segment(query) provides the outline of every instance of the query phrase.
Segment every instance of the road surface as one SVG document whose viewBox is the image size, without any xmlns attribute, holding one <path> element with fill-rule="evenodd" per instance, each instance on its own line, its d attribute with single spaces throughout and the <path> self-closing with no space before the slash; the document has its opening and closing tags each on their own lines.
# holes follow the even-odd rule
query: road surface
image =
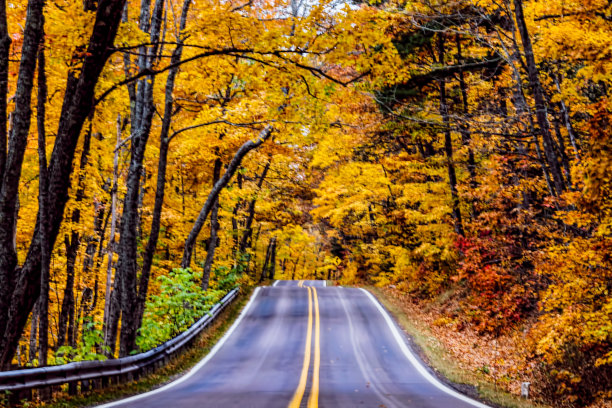
<svg viewBox="0 0 612 408">
<path fill-rule="evenodd" d="M 226 407 L 296 408 L 301 407 L 375 407 L 447 408 L 486 407 L 440 383 L 411 353 L 401 332 L 373 296 L 364 290 L 338 287 L 325 287 L 324 281 L 276 281 L 274 286 L 258 288 L 236 322 L 206 358 L 187 374 L 174 382 L 151 392 L 108 404 L 103 407 L 148 407 L 155 408 Z"/>
</svg>

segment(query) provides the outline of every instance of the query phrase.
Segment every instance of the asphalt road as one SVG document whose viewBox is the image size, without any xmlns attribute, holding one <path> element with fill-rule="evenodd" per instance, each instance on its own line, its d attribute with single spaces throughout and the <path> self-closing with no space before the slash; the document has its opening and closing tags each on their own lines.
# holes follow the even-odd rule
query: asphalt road
<svg viewBox="0 0 612 408">
<path fill-rule="evenodd" d="M 187 374 L 174 382 L 151 392 L 108 404 L 103 407 L 150 407 L 154 408 L 225 407 L 297 408 L 302 407 L 409 407 L 413 408 L 482 407 L 486 406 L 452 390 L 438 381 L 411 352 L 401 332 L 373 296 L 364 290 L 325 286 L 323 281 L 276 281 L 273 287 L 263 287 L 256 290 L 241 316 L 206 358 Z"/>
</svg>

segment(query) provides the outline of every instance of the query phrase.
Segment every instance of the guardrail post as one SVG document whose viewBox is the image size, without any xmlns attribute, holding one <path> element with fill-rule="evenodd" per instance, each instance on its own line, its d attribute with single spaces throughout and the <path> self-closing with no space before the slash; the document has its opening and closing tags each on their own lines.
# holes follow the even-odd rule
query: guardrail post
<svg viewBox="0 0 612 408">
<path fill-rule="evenodd" d="M 72 396 L 75 395 L 77 395 L 78 391 L 78 387 L 77 386 L 78 382 L 77 381 L 73 381 L 68 383 L 68 394 Z"/>
</svg>

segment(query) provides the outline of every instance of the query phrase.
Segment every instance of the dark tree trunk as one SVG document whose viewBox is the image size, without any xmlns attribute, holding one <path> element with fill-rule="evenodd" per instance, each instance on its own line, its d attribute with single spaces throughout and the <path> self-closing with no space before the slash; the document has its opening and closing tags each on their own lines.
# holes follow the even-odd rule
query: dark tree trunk
<svg viewBox="0 0 612 408">
<path fill-rule="evenodd" d="M 2 180 L 5 167 L 7 152 L 7 109 L 9 56 L 11 41 L 10 35 L 9 37 L 6 10 L 6 0 L 0 0 L 0 180 Z"/>
<path fill-rule="evenodd" d="M 68 196 L 73 160 L 79 136 L 83 125 L 93 106 L 95 86 L 108 58 L 111 54 L 125 0 L 100 0 L 87 50 L 83 55 L 79 76 L 73 80 L 69 77 L 54 147 L 50 160 L 48 174 L 49 178 L 48 195 L 50 199 L 47 214 L 51 223 L 49 237 L 49 249 L 53 247 L 58 234 Z M 13 163 L 21 165 L 23 158 L 19 137 L 23 121 L 20 119 L 18 128 L 14 126 L 11 138 L 15 143 L 9 144 L 9 154 L 0 194 L 0 299 L 0 367 L 8 367 L 17 347 L 18 341 L 40 291 L 40 269 L 41 265 L 40 226 L 38 221 L 23 267 L 16 270 L 16 261 L 14 249 L 8 237 L 12 235 L 13 223 L 17 198 L 17 189 L 19 182 L 19 172 L 15 173 Z M 40 34 L 36 41 L 31 41 L 32 34 L 24 33 L 24 52 L 20 69 L 35 63 Z M 41 20 L 42 15 L 35 17 L 37 9 L 42 13 L 42 1 L 31 1 L 28 6 L 32 9 L 28 19 Z M 26 42 L 36 42 L 36 46 L 29 58 L 30 46 L 25 47 Z M 19 107 L 29 111 L 29 95 L 27 107 Z M 23 103 L 16 98 L 16 106 Z M 30 25 L 37 25 L 30 21 Z M 36 28 L 29 28 L 30 32 Z"/>
<path fill-rule="evenodd" d="M 214 260 L 214 256 L 217 245 L 219 225 L 218 219 L 219 201 L 218 196 L 211 212 L 211 220 L 210 222 L 211 226 L 210 230 L 211 230 L 207 252 L 203 272 L 201 286 L 203 290 L 207 290 L 208 288 L 211 269 Z M 214 164 L 212 185 L 214 186 L 219 180 L 222 166 L 221 159 L 217 158 Z"/>
<path fill-rule="evenodd" d="M 259 134 L 255 141 L 250 140 L 244 143 L 238 150 L 232 159 L 223 175 L 210 192 L 206 201 L 199 214 L 185 243 L 184 252 L 181 266 L 186 269 L 190 267 L 194 247 L 198 236 L 221 190 L 227 185 L 238 168 L 242 160 L 248 152 L 262 145 L 270 136 L 273 130 L 271 126 L 266 126 Z"/>
<path fill-rule="evenodd" d="M 268 277 L 270 280 L 274 279 L 276 271 L 276 248 L 277 250 L 276 244 L 277 240 L 275 236 L 272 240 L 272 247 L 271 252 L 270 263 L 268 267 L 269 272 Z"/>
<path fill-rule="evenodd" d="M 208 289 L 211 270 L 213 264 L 215 251 L 218 244 L 218 236 L 219 224 L 218 220 L 219 200 L 218 196 L 217 199 L 213 205 L 213 208 L 211 212 L 211 230 L 207 252 L 205 261 L 203 271 L 201 286 L 204 291 Z"/>
<path fill-rule="evenodd" d="M 38 321 L 38 310 L 37 303 L 32 310 L 30 330 L 29 349 L 28 357 L 31 364 L 37 358 L 37 354 L 38 350 L 37 345 Z"/>
<path fill-rule="evenodd" d="M 554 150 L 554 146 L 547 116 L 547 110 L 542 86 L 539 77 L 538 68 L 536 64 L 531 41 L 523 12 L 522 0 L 514 0 L 515 12 L 516 21 L 523 45 L 527 67 L 529 83 L 534 95 L 536 116 L 543 140 L 545 153 L 552 175 L 555 191 L 557 195 L 562 194 L 565 189 L 565 185 L 557 156 Z"/>
<path fill-rule="evenodd" d="M 47 207 L 48 207 L 48 183 L 46 149 L 45 120 L 47 89 L 45 66 L 45 57 L 44 50 L 41 46 L 38 56 L 38 90 L 37 113 L 38 143 L 39 167 L 39 209 L 41 254 L 41 266 L 40 293 L 38 302 L 39 312 L 39 366 L 46 366 L 48 355 L 48 329 L 49 288 L 51 248 L 49 244 L 49 223 Z"/>
<path fill-rule="evenodd" d="M 80 235 L 77 230 L 72 230 L 70 236 L 65 235 L 66 263 L 66 283 L 58 324 L 58 339 L 56 345 L 56 350 L 65 344 L 67 339 L 72 339 L 73 329 L 67 338 L 67 326 L 74 324 L 70 320 L 72 315 L 72 321 L 75 313 L 74 287 L 75 275 L 75 267 L 78 250 L 80 243 Z M 87 163 L 91 142 L 91 125 L 84 137 L 83 149 L 81 154 L 80 165 L 80 171 L 84 170 Z M 79 185 L 75 200 L 77 203 L 82 201 L 85 195 L 84 186 L 84 172 L 82 172 L 79 178 Z M 80 209 L 76 208 L 73 212 L 71 218 L 71 222 L 75 225 L 80 224 Z"/>
<path fill-rule="evenodd" d="M 464 232 L 457 188 L 457 181 L 453 157 L 453 150 L 449 114 L 449 108 L 447 103 L 445 79 L 439 80 L 440 98 L 440 113 L 442 117 L 444 126 L 444 149 L 446 156 L 452 203 L 452 213 L 455 223 L 455 232 L 463 236 Z M 445 58 L 444 39 L 444 34 L 438 33 L 438 61 L 443 67 Z"/>
<path fill-rule="evenodd" d="M 136 349 L 136 340 L 139 318 L 137 275 L 138 269 L 138 247 L 140 218 L 139 211 L 141 184 L 145 151 L 150 134 L 153 116 L 155 111 L 153 96 L 155 76 L 148 76 L 137 82 L 135 99 L 131 100 L 132 109 L 131 120 L 132 124 L 130 141 L 131 151 L 120 229 L 120 237 L 118 249 L 118 259 L 116 274 L 121 279 L 116 279 L 115 290 L 119 291 L 121 302 L 121 313 L 120 356 L 126 356 Z M 157 44 L 160 35 L 164 0 L 156 0 L 152 19 L 150 11 L 150 1 L 142 0 L 139 29 L 150 34 L 151 44 Z M 140 71 L 150 70 L 156 57 L 156 46 L 151 47 L 141 46 L 138 67 Z M 121 285 L 116 285 L 119 280 Z"/>
<path fill-rule="evenodd" d="M 256 199 L 254 197 L 249 204 L 245 225 L 245 229 L 240 243 L 239 249 L 239 253 L 244 253 L 249 247 L 252 234 L 252 224 L 254 219 L 256 203 Z M 262 186 L 271 164 L 271 159 L 266 164 L 260 177 L 257 184 L 257 188 L 261 189 Z"/>
<path fill-rule="evenodd" d="M 11 324 L 12 316 L 10 316 L 11 300 L 18 276 L 16 250 L 14 246 L 14 222 L 17 218 L 18 198 L 18 192 L 21 170 L 24 157 L 31 120 L 31 99 L 39 47 L 43 33 L 43 14 L 44 0 L 33 0 L 28 2 L 26 22 L 23 34 L 23 43 L 16 90 L 14 98 L 15 108 L 12 115 L 12 127 L 10 132 L 8 149 L 0 186 L 0 365 L 0 369 L 7 368 L 10 363 L 9 357 L 2 356 L 10 353 L 11 359 L 15 351 L 17 344 L 11 347 L 6 345 L 7 337 L 2 334 L 8 334 L 7 329 Z M 33 280 L 36 284 L 36 292 L 31 300 L 32 306 L 38 297 L 40 286 L 40 276 L 36 275 Z M 6 5 L 4 1 L 0 6 L 4 15 L 0 17 L 6 20 Z M 6 126 L 6 116 L 4 116 L 2 127 Z M 5 38 L 2 46 L 9 46 Z M 6 93 L 0 96 L 6 101 Z M 26 311 L 29 317 L 31 307 Z M 40 263 L 40 253 L 36 257 Z M 8 65 L 8 59 L 2 63 Z M 24 325 L 20 325 L 20 334 Z"/>
<path fill-rule="evenodd" d="M 469 112 L 469 106 L 464 71 L 460 69 L 459 74 L 459 84 L 462 97 L 463 119 L 460 125 L 460 131 L 462 135 L 462 143 L 467 147 L 468 153 L 467 167 L 470 178 L 470 186 L 473 190 L 477 187 L 476 174 L 476 168 L 474 152 L 471 146 L 471 135 L 467 123 Z M 457 55 L 458 61 L 457 61 L 460 66 L 464 64 L 462 53 L 461 40 L 458 33 L 456 37 Z"/>
<path fill-rule="evenodd" d="M 158 165 L 157 182 L 155 200 L 150 233 L 143 257 L 143 263 L 139 283 L 136 310 L 136 329 L 140 328 L 143 316 L 153 260 L 159 237 L 159 233 L 161 225 L 161 217 L 165 192 L 167 164 L 167 159 L 170 141 L 169 136 L 170 126 L 172 118 L 174 105 L 173 92 L 178 72 L 178 67 L 170 70 L 166 83 L 164 113 L 162 121 L 162 126 L 160 134 L 160 147 Z M 181 33 L 185 28 L 187 16 L 191 0 L 184 0 L 180 24 L 180 29 Z M 182 40 L 180 40 L 171 58 L 171 64 L 178 63 L 181 59 L 183 47 Z"/>
<path fill-rule="evenodd" d="M 269 242 L 267 247 L 265 259 L 262 268 L 259 281 L 260 283 L 264 281 L 266 279 L 267 275 L 267 271 L 269 267 L 270 262 L 274 245 L 274 238 L 272 238 Z"/>
</svg>

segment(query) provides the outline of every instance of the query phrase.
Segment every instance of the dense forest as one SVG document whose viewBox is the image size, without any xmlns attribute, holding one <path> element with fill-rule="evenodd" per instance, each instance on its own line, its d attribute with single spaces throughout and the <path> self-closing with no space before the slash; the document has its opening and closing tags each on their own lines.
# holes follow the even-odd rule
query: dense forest
<svg viewBox="0 0 612 408">
<path fill-rule="evenodd" d="M 524 365 L 514 370 L 515 379 L 534 378 L 535 396 L 556 406 L 583 406 L 612 400 L 612 140 L 609 129 L 612 124 L 612 3 L 605 0 L 425 0 L 358 2 L 287 0 L 138 0 L 0 0 L 0 365 L 3 369 L 118 357 L 152 348 L 186 329 L 230 288 L 275 279 L 328 279 L 343 284 L 370 284 L 392 288 L 422 305 L 441 304 L 441 317 L 453 331 L 473 330 L 492 339 L 520 332 Z"/>
</svg>

